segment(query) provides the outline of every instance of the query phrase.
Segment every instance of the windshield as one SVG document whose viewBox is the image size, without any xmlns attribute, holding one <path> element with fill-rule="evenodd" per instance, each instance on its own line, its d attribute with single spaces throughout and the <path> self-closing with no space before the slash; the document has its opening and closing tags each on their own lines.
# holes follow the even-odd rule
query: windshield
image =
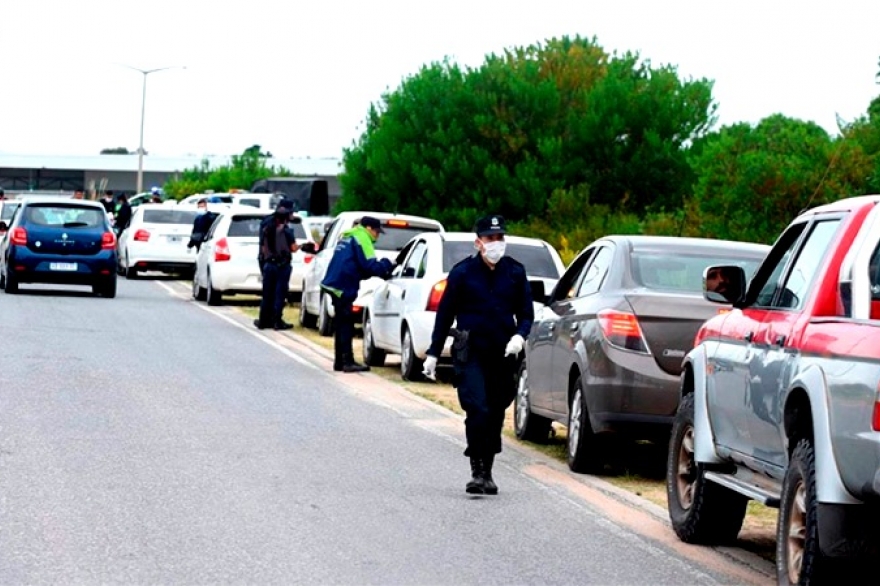
<svg viewBox="0 0 880 586">
<path fill-rule="evenodd" d="M 523 264 L 529 277 L 540 277 L 556 279 L 560 277 L 559 270 L 548 248 L 540 246 L 521 244 L 515 244 L 507 242 L 505 255 L 513 258 Z M 446 241 L 444 244 L 443 271 L 448 273 L 455 264 L 467 257 L 477 253 L 473 241 Z"/>
<path fill-rule="evenodd" d="M 165 209 L 144 210 L 143 219 L 144 223 L 159 224 L 192 224 L 196 218 L 197 212 L 192 210 L 179 210 L 171 208 Z"/>
<path fill-rule="evenodd" d="M 438 232 L 439 228 L 435 226 L 414 226 L 400 227 L 383 224 L 384 233 L 380 233 L 378 238 L 374 245 L 375 250 L 390 251 L 400 251 L 412 238 L 418 234 L 426 232 Z"/>
<path fill-rule="evenodd" d="M 70 228 L 85 227 L 102 227 L 107 219 L 104 210 L 93 207 L 57 204 L 34 204 L 26 207 L 25 218 L 27 222 L 34 225 Z"/>
<path fill-rule="evenodd" d="M 712 256 L 688 254 L 677 251 L 673 255 L 656 252 L 642 253 L 635 251 L 632 256 L 632 276 L 637 283 L 648 288 L 700 293 L 703 289 L 703 273 L 707 267 L 715 265 L 733 265 L 743 267 L 746 276 L 752 275 L 763 258 L 746 259 L 733 254 L 729 256 L 717 255 Z"/>
</svg>

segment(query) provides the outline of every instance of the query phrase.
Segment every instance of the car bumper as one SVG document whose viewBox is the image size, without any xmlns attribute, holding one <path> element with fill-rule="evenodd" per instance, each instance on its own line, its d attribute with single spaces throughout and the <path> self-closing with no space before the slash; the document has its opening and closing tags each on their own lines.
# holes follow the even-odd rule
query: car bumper
<svg viewBox="0 0 880 586">
<path fill-rule="evenodd" d="M 133 267 L 139 270 L 152 270 L 173 272 L 180 270 L 191 270 L 195 267 L 196 257 L 196 248 L 187 248 L 185 241 L 181 243 L 158 245 L 143 245 L 139 243 L 130 243 L 127 252 L 128 267 Z"/>
<path fill-rule="evenodd" d="M 103 251 L 95 255 L 86 256 L 68 255 L 39 255 L 18 248 L 11 250 L 6 269 L 8 273 L 14 274 L 19 283 L 87 284 L 93 284 L 97 279 L 111 276 L 115 274 L 117 261 L 115 251 Z"/>
</svg>

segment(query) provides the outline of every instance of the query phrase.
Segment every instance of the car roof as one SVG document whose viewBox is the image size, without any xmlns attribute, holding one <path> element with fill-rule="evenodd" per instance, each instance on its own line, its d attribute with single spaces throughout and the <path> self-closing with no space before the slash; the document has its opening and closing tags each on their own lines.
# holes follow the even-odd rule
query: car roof
<svg viewBox="0 0 880 586">
<path fill-rule="evenodd" d="M 16 201 L 23 205 L 34 204 L 58 203 L 59 204 L 72 204 L 83 207 L 91 207 L 98 208 L 102 210 L 104 209 L 103 205 L 99 202 L 91 200 L 77 199 L 67 197 L 49 196 L 27 196 L 14 200 L 3 200 L 11 202 Z"/>
<path fill-rule="evenodd" d="M 438 221 L 428 217 L 403 214 L 399 214 L 386 212 L 364 211 L 345 211 L 336 215 L 336 219 L 348 220 L 351 219 L 359 219 L 364 216 L 371 216 L 380 220 L 399 219 L 414 223 L 423 223 L 430 224 L 442 227 L 442 224 Z"/>
<path fill-rule="evenodd" d="M 538 246 L 549 246 L 549 243 L 539 238 L 505 234 L 505 240 L 507 243 L 527 245 Z M 445 241 L 450 241 L 473 242 L 477 237 L 474 232 L 446 232 L 442 233 L 436 233 L 438 238 Z"/>
<path fill-rule="evenodd" d="M 702 251 L 708 253 L 718 251 L 730 252 L 735 251 L 741 252 L 743 256 L 748 257 L 756 256 L 763 257 L 770 249 L 770 245 L 750 242 L 705 238 L 643 235 L 611 235 L 598 239 L 596 243 L 603 241 L 612 241 L 628 246 L 631 250 L 646 251 L 661 251 L 665 253 L 674 253 L 674 251 Z"/>
</svg>

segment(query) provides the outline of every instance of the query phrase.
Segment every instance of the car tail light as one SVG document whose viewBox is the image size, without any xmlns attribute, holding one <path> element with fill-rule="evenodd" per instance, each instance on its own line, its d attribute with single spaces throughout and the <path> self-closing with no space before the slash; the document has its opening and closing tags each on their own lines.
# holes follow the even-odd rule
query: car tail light
<svg viewBox="0 0 880 586">
<path fill-rule="evenodd" d="M 306 254 L 304 258 L 304 263 L 307 264 L 311 262 L 314 258 L 314 255 L 312 255 Z"/>
<path fill-rule="evenodd" d="M 874 431 L 880 431 L 880 388 L 878 388 L 873 409 L 872 420 L 872 427 Z"/>
<path fill-rule="evenodd" d="M 17 227 L 12 230 L 10 238 L 11 243 L 15 245 L 27 245 L 27 232 L 25 228 L 21 227 Z"/>
<path fill-rule="evenodd" d="M 436 283 L 432 288 L 430 292 L 426 308 L 427 311 L 437 311 L 440 302 L 447 286 L 447 282 L 445 279 Z"/>
<path fill-rule="evenodd" d="M 606 309 L 598 312 L 597 316 L 604 336 L 610 344 L 628 350 L 647 353 L 648 348 L 636 316 L 632 313 Z"/>
<path fill-rule="evenodd" d="M 103 233 L 101 239 L 101 249 L 115 249 L 117 240 L 115 234 L 109 231 Z"/>
<path fill-rule="evenodd" d="M 214 261 L 217 262 L 227 261 L 231 260 L 231 255 L 227 239 L 224 237 L 217 241 L 215 245 L 214 252 Z"/>
<path fill-rule="evenodd" d="M 150 237 L 150 232 L 144 229 L 138 229 L 134 235 L 134 240 L 140 242 L 147 242 Z"/>
</svg>

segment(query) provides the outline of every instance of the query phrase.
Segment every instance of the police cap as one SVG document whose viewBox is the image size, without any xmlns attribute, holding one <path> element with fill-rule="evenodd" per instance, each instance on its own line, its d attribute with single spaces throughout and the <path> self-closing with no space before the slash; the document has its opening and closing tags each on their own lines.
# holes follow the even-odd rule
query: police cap
<svg viewBox="0 0 880 586">
<path fill-rule="evenodd" d="M 474 230 L 479 237 L 489 236 L 495 234 L 506 234 L 505 219 L 499 215 L 490 215 L 478 219 L 475 225 Z"/>
<path fill-rule="evenodd" d="M 370 216 L 363 216 L 360 221 L 360 223 L 362 226 L 374 229 L 378 233 L 383 233 L 385 232 L 381 225 L 381 222 L 377 218 Z"/>
</svg>

